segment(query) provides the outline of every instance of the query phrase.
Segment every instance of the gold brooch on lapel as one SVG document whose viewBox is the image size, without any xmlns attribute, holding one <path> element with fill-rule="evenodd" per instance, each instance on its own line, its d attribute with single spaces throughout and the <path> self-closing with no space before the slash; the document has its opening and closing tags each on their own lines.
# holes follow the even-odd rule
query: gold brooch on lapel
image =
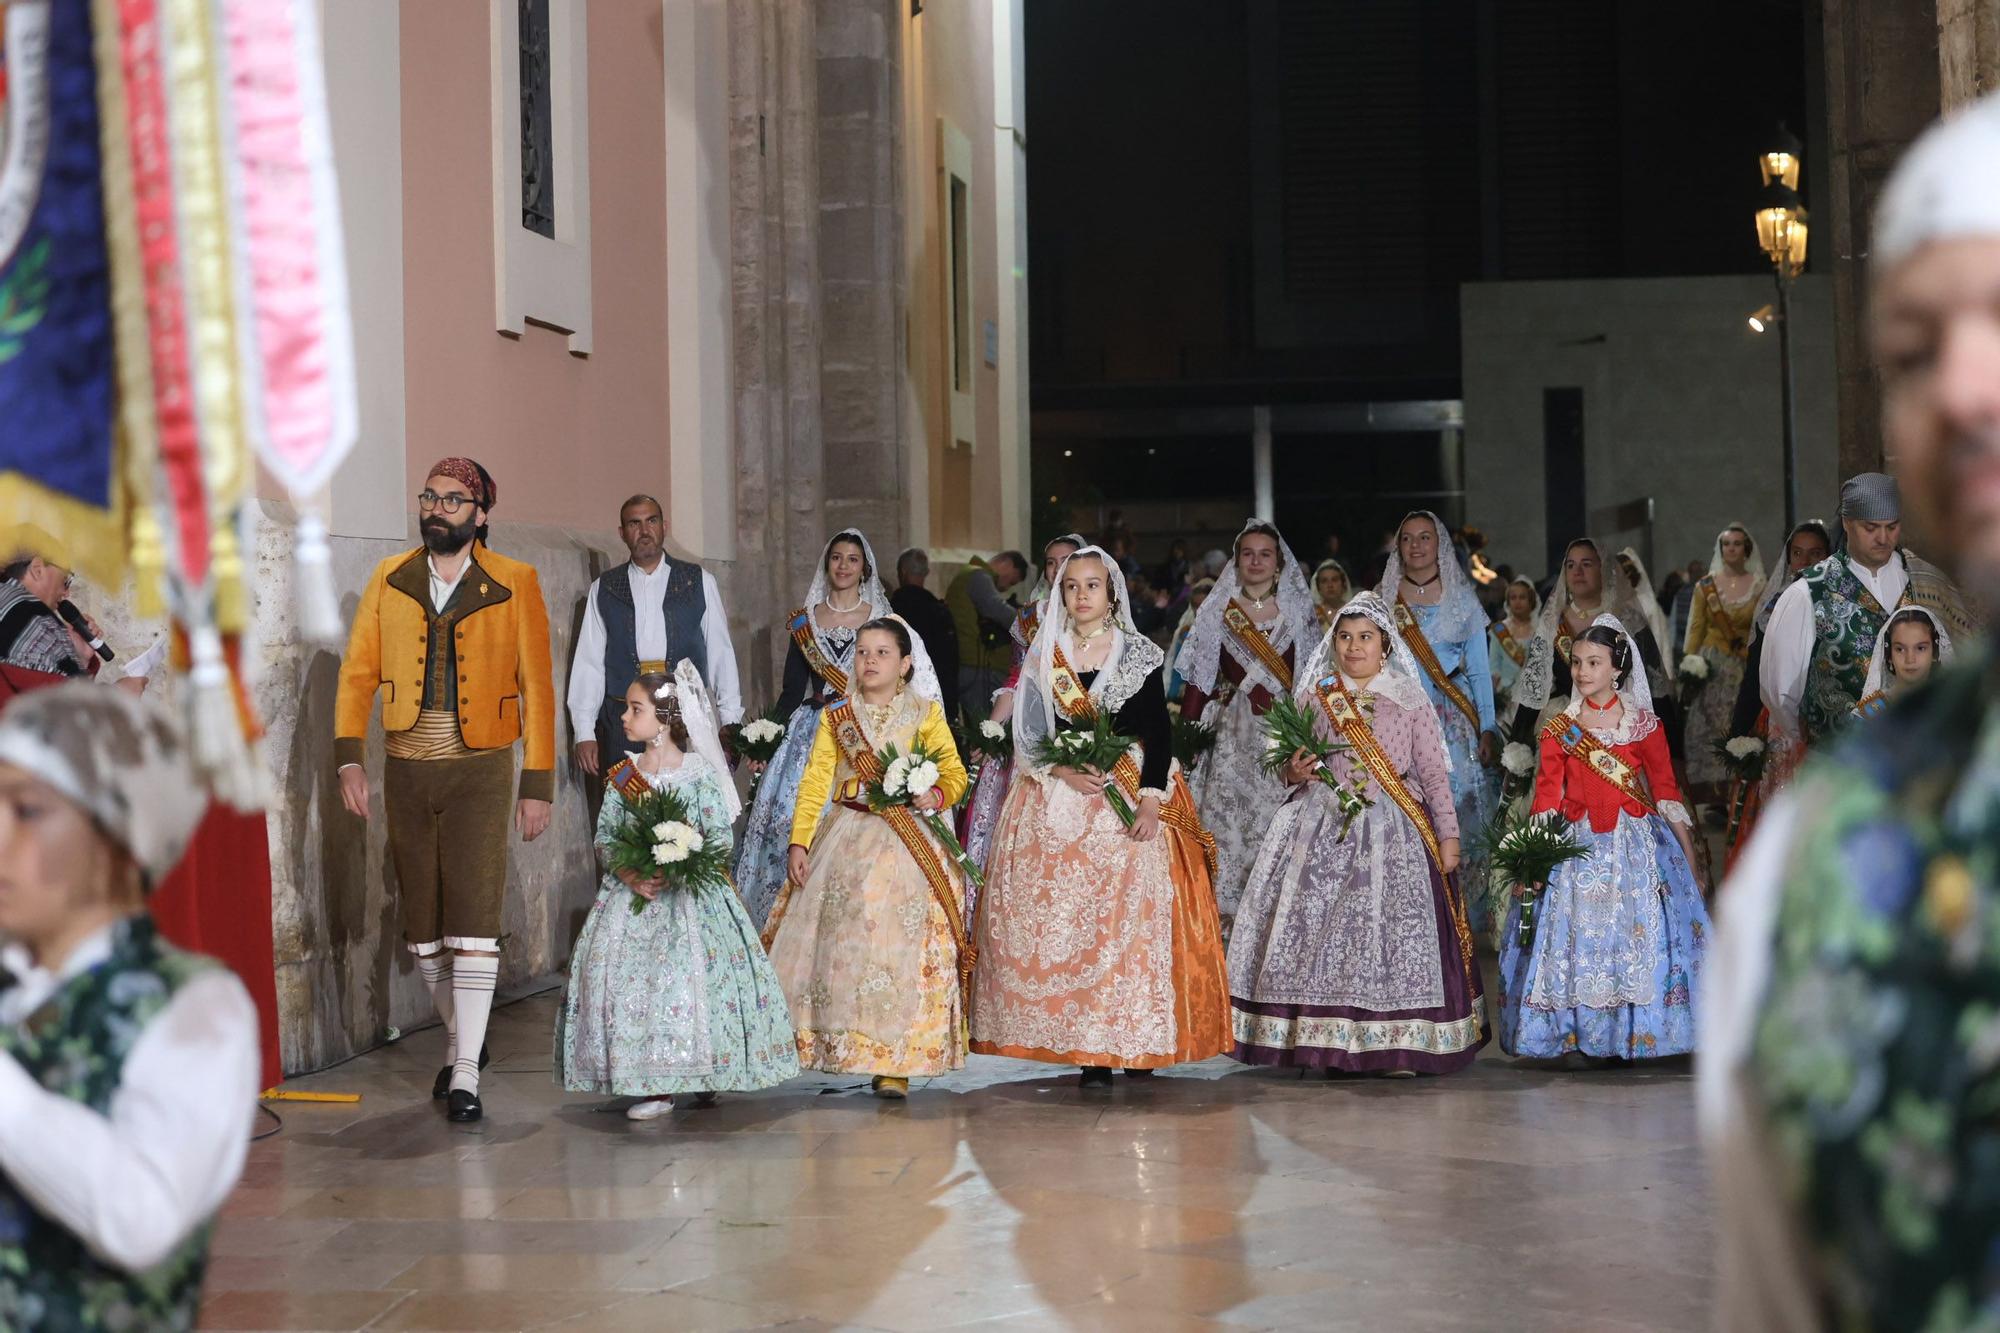
<svg viewBox="0 0 2000 1333">
<path fill-rule="evenodd" d="M 488 595 L 489 587 L 486 583 L 482 583 L 479 589 L 480 595 L 484 596 Z"/>
</svg>

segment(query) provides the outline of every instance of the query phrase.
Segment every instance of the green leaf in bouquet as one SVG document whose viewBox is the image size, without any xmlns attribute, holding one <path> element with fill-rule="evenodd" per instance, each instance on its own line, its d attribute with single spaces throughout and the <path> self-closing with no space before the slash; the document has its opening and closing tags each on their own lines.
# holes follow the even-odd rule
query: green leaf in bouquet
<svg viewBox="0 0 2000 1333">
<path fill-rule="evenodd" d="M 615 874 L 627 870 L 643 880 L 661 879 L 669 891 L 696 891 L 728 884 L 729 849 L 725 840 L 705 833 L 689 804 L 677 792 L 650 788 L 646 795 L 634 799 L 621 796 L 627 806 L 618 825 L 607 838 L 606 865 Z M 634 892 L 630 909 L 635 913 L 644 910 L 650 901 Z"/>
</svg>

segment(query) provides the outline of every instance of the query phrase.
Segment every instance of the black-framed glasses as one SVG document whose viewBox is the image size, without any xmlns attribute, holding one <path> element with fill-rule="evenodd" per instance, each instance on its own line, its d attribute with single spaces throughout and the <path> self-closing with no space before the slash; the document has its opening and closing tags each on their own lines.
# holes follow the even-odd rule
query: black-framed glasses
<svg viewBox="0 0 2000 1333">
<path fill-rule="evenodd" d="M 460 509 L 475 503 L 471 496 L 456 493 L 441 495 L 427 489 L 418 493 L 416 499 L 421 510 L 438 512 L 448 517 L 456 515 Z"/>
</svg>

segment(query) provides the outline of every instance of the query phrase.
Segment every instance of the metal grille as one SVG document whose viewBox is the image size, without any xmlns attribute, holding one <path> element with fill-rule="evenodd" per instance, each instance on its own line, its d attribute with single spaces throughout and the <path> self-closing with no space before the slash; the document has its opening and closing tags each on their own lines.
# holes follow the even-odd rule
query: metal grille
<svg viewBox="0 0 2000 1333">
<path fill-rule="evenodd" d="M 556 199 L 552 150 L 552 113 L 550 0 L 519 0 L 522 226 L 552 240 L 556 234 Z"/>
</svg>

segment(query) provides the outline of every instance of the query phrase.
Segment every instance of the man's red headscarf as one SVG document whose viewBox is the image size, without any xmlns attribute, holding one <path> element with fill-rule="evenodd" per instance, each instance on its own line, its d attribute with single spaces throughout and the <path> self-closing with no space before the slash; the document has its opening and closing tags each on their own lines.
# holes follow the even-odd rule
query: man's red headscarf
<svg viewBox="0 0 2000 1333">
<path fill-rule="evenodd" d="M 463 484 L 479 507 L 489 510 L 493 508 L 497 498 L 497 490 L 487 472 L 473 460 L 460 456 L 452 456 L 440 460 L 429 469 L 425 476 L 447 476 Z"/>
</svg>

